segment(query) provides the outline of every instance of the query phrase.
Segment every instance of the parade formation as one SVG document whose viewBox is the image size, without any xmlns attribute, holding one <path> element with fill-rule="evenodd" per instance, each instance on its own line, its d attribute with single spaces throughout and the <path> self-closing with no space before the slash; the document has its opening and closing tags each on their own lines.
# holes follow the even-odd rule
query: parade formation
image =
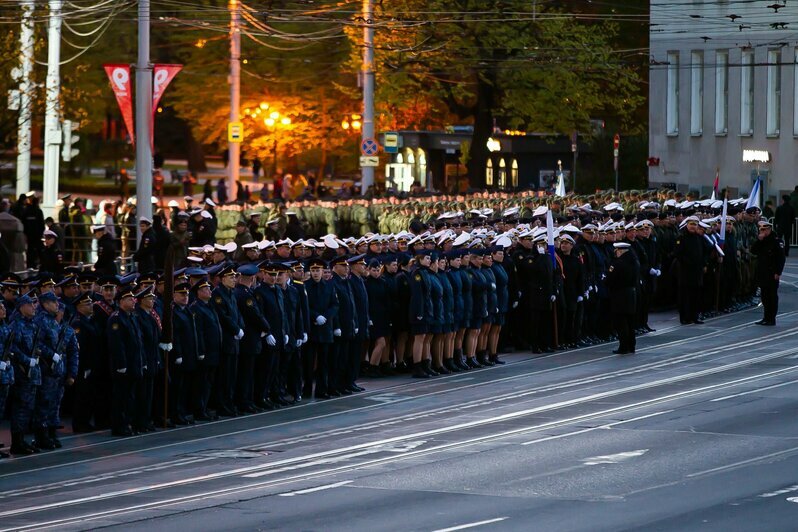
<svg viewBox="0 0 798 532">
<path fill-rule="evenodd" d="M 208 199 L 198 208 L 176 202 L 156 211 L 155 220 L 135 216 L 135 209 L 107 213 L 111 221 L 92 225 L 97 259 L 93 266 L 66 265 L 62 241 L 73 237 L 68 208 L 63 225 L 45 230 L 40 271 L 25 277 L 14 273 L 2 274 L 0 317 L 0 412 L 10 401 L 12 454 L 23 455 L 61 447 L 57 431 L 61 412 L 69 412 L 74 433 L 110 429 L 116 437 L 281 408 L 312 398 L 322 400 L 363 391 L 361 376 L 371 379 L 403 374 L 422 379 L 505 364 L 500 355 L 511 350 L 544 354 L 602 343 L 619 356 L 635 354 L 635 338 L 651 331 L 649 311 L 677 306 L 682 325 L 701 324 L 705 317 L 752 306 L 759 289 L 764 310 L 763 326 L 776 325 L 778 281 L 785 262 L 785 245 L 756 205 L 746 208 L 746 200 L 697 199 L 662 190 L 561 197 L 488 192 L 457 196 L 432 195 L 321 202 L 267 203 L 221 206 Z M 137 248 L 125 242 L 130 229 L 115 223 L 133 216 L 142 234 Z M 127 245 L 136 268 L 118 272 L 118 258 Z"/>
</svg>

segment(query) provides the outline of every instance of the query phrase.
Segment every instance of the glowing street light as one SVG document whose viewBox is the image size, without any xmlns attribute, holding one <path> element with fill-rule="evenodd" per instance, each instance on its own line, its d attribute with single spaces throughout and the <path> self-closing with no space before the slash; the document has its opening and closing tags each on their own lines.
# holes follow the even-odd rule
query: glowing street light
<svg viewBox="0 0 798 532">
<path fill-rule="evenodd" d="M 269 109 L 269 105 L 268 103 L 264 101 L 265 102 L 260 102 L 259 107 L 261 110 L 265 110 L 264 111 Z"/>
<path fill-rule="evenodd" d="M 274 126 L 275 122 L 275 121 L 273 118 L 269 117 L 264 120 L 264 124 L 269 127 L 270 127 Z"/>
<path fill-rule="evenodd" d="M 281 120 L 281 124 L 285 126 L 290 125 L 291 123 L 291 119 L 288 117 L 283 117 Z"/>
</svg>

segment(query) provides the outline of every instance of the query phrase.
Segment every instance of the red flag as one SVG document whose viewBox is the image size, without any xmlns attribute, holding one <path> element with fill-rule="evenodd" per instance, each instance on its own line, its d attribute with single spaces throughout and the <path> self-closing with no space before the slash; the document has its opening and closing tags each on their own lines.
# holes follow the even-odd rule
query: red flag
<svg viewBox="0 0 798 532">
<path fill-rule="evenodd" d="M 182 68 L 182 65 L 164 64 L 156 64 L 153 68 L 153 98 L 152 107 L 153 119 L 151 123 L 150 139 L 152 146 L 154 143 L 154 122 L 159 102 L 168 85 Z"/>
<path fill-rule="evenodd" d="M 130 70 L 130 66 L 125 64 L 106 64 L 104 68 L 111 83 L 111 86 L 119 106 L 128 134 L 132 142 L 135 142 L 135 131 L 133 118 L 132 95 Z"/>
<path fill-rule="evenodd" d="M 719 167 L 716 167 L 716 174 L 713 186 L 713 190 L 715 194 L 716 199 L 719 195 Z"/>
</svg>

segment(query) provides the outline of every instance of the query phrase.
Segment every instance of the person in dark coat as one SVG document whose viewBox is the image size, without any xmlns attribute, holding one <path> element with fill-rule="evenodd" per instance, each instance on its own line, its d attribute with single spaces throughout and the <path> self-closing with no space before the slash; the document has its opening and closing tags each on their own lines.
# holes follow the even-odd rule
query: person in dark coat
<svg viewBox="0 0 798 532">
<path fill-rule="evenodd" d="M 496 289 L 497 312 L 492 324 L 489 335 L 488 348 L 489 354 L 488 361 L 494 365 L 498 364 L 501 365 L 506 363 L 499 358 L 498 353 L 499 340 L 502 329 L 505 324 L 507 314 L 510 310 L 510 277 L 508 273 L 508 260 L 504 247 L 498 246 L 491 249 L 493 260 L 491 268 L 495 279 Z"/>
<path fill-rule="evenodd" d="M 212 302 L 222 328 L 222 348 L 216 382 L 216 403 L 219 409 L 217 413 L 221 416 L 231 417 L 237 415 L 234 399 L 239 351 L 239 341 L 244 335 L 244 322 L 239 312 L 234 292 L 234 288 L 236 284 L 236 273 L 234 268 L 228 265 L 220 270 L 219 275 L 221 282 L 213 291 Z"/>
<path fill-rule="evenodd" d="M 677 240 L 674 252 L 678 267 L 679 312 L 681 324 L 703 324 L 699 317 L 699 311 L 704 275 L 709 258 L 704 238 L 698 232 L 698 218 L 689 217 L 685 219 L 685 228 Z"/>
<path fill-rule="evenodd" d="M 40 250 L 39 267 L 40 271 L 50 272 L 59 277 L 63 272 L 63 252 L 58 241 L 58 236 L 55 232 L 48 230 L 44 230 L 44 248 Z"/>
<path fill-rule="evenodd" d="M 156 263 L 155 256 L 156 252 L 157 238 L 150 219 L 145 217 L 139 217 L 139 226 L 141 233 L 141 238 L 138 249 L 134 252 L 133 257 L 139 272 L 148 272 L 155 271 L 156 267 Z"/>
<path fill-rule="evenodd" d="M 74 433 L 92 432 L 95 428 L 91 423 L 95 391 L 90 378 L 95 367 L 100 362 L 98 355 L 99 333 L 93 315 L 93 301 L 89 292 L 84 292 L 78 296 L 74 302 L 75 314 L 71 321 L 71 325 L 77 336 L 79 348 L 79 367 L 74 389 L 74 405 L 72 411 L 72 428 Z"/>
<path fill-rule="evenodd" d="M 210 411 L 208 407 L 212 389 L 214 384 L 216 372 L 220 362 L 222 349 L 222 330 L 219 318 L 214 307 L 210 303 L 212 296 L 212 285 L 206 280 L 202 280 L 193 285 L 194 301 L 190 305 L 192 313 L 194 313 L 198 329 L 202 339 L 204 358 L 198 365 L 198 376 L 199 398 L 198 410 L 195 414 L 195 420 L 202 421 L 209 421 L 217 419 L 216 413 Z"/>
<path fill-rule="evenodd" d="M 97 240 L 97 259 L 94 266 L 94 271 L 101 276 L 108 276 L 115 275 L 117 271 L 116 261 L 116 245 L 112 236 L 107 233 L 105 224 L 91 226 L 94 236 Z"/>
<path fill-rule="evenodd" d="M 282 395 L 280 379 L 280 364 L 283 358 L 286 346 L 289 340 L 288 333 L 288 319 L 283 291 L 278 284 L 278 277 L 283 268 L 281 264 L 265 261 L 259 265 L 259 277 L 261 282 L 255 290 L 255 295 L 265 318 L 270 327 L 270 333 L 263 338 L 261 356 L 256 360 L 255 369 L 255 397 L 256 405 L 265 409 L 272 409 L 290 404 Z"/>
<path fill-rule="evenodd" d="M 199 386 L 197 385 L 196 372 L 198 365 L 204 358 L 204 351 L 201 342 L 203 337 L 198 332 L 195 314 L 188 308 L 190 287 L 189 283 L 180 283 L 174 287 L 173 318 L 173 348 L 170 354 L 170 374 L 171 378 L 170 395 L 170 416 L 173 422 L 178 425 L 194 424 L 192 413 L 199 410 Z"/>
<path fill-rule="evenodd" d="M 610 291 L 610 301 L 613 325 L 619 340 L 618 349 L 612 352 L 616 354 L 634 354 L 636 345 L 634 328 L 635 324 L 637 304 L 637 295 L 639 283 L 639 266 L 634 256 L 630 251 L 631 244 L 624 242 L 614 243 L 615 255 L 607 274 L 607 285 Z"/>
<path fill-rule="evenodd" d="M 255 406 L 254 383 L 255 359 L 260 356 L 262 349 L 262 337 L 272 332 L 270 326 L 263 314 L 261 306 L 257 302 L 252 287 L 259 268 L 253 264 L 245 264 L 237 268 L 239 276 L 235 294 L 239 312 L 244 322 L 244 335 L 240 342 L 239 360 L 236 387 L 236 406 L 241 413 L 252 413 L 261 412 L 260 408 Z"/>
<path fill-rule="evenodd" d="M 135 316 L 135 293 L 131 287 L 121 288 L 117 296 L 119 310 L 114 312 L 109 318 L 106 332 L 111 360 L 111 370 L 113 378 L 112 395 L 112 434 L 118 436 L 131 436 L 136 404 L 135 390 L 138 380 L 142 378 L 144 362 L 144 351 L 141 331 Z"/>
<path fill-rule="evenodd" d="M 333 333 L 335 337 L 335 349 L 334 354 L 331 358 L 329 391 L 330 395 L 351 394 L 356 391 L 351 388 L 346 380 L 348 375 L 348 366 L 351 362 L 352 343 L 356 341 L 358 320 L 357 307 L 349 278 L 349 265 L 346 256 L 339 256 L 333 259 L 331 266 L 333 272 L 332 281 L 339 304 L 338 315 Z"/>
<path fill-rule="evenodd" d="M 41 241 L 45 228 L 44 218 L 43 213 L 39 205 L 39 198 L 33 195 L 29 200 L 22 211 L 20 219 L 23 224 L 25 236 L 27 240 L 27 264 L 29 268 L 36 268 L 39 262 L 42 245 Z M 52 273 L 61 273 L 51 269 Z"/>
<path fill-rule="evenodd" d="M 432 312 L 432 307 L 429 266 L 431 262 L 430 253 L 420 248 L 414 251 L 413 264 L 408 273 L 410 296 L 408 308 L 409 326 L 412 339 L 413 378 L 429 378 L 432 374 L 426 370 L 426 363 L 425 356 L 428 352 L 432 335 L 428 319 Z"/>
<path fill-rule="evenodd" d="M 297 358 L 295 367 L 296 375 L 296 379 L 299 384 L 299 390 L 302 396 L 308 398 L 312 396 L 305 387 L 303 378 L 304 374 L 305 351 L 308 350 L 307 344 L 309 339 L 308 335 L 311 327 L 307 291 L 305 285 L 306 276 L 304 264 L 300 259 L 292 263 L 290 284 L 296 291 L 299 301 L 299 313 L 297 325 Z"/>
<path fill-rule="evenodd" d="M 282 263 L 286 268 L 279 275 L 278 282 L 283 292 L 287 321 L 288 341 L 285 346 L 284 355 L 281 361 L 281 372 L 280 376 L 281 390 L 286 392 L 293 397 L 292 404 L 301 401 L 302 395 L 300 351 L 304 334 L 304 328 L 302 316 L 302 308 L 298 289 L 289 280 L 293 267 L 293 263 Z"/>
<path fill-rule="evenodd" d="M 162 269 L 164 266 L 167 250 L 170 244 L 170 231 L 166 226 L 162 214 L 158 213 L 153 220 L 153 231 L 155 235 L 154 260 L 157 269 Z M 175 264 L 179 264 L 181 263 L 176 261 Z"/>
<path fill-rule="evenodd" d="M 757 283 L 760 287 L 761 299 L 764 309 L 764 318 L 756 324 L 771 326 L 776 325 L 776 316 L 778 312 L 778 287 L 780 279 L 786 260 L 785 245 L 781 238 L 773 234 L 773 228 L 770 222 L 763 220 L 758 223 L 758 232 L 757 239 L 751 247 L 751 253 L 757 257 L 756 270 Z"/>
<path fill-rule="evenodd" d="M 576 316 L 579 305 L 583 302 L 588 290 L 585 283 L 584 266 L 573 253 L 574 239 L 569 234 L 561 237 L 560 247 L 557 253 L 562 264 L 563 274 L 563 288 L 558 303 L 562 309 L 563 322 L 559 328 L 561 336 L 560 343 L 572 348 L 579 337 L 579 331 Z"/>
<path fill-rule="evenodd" d="M 133 421 L 133 431 L 138 432 L 150 432 L 156 430 L 153 421 L 153 403 L 154 383 L 156 376 L 160 373 L 162 361 L 159 348 L 162 327 L 161 318 L 155 310 L 156 295 L 152 287 L 147 287 L 136 295 L 138 303 L 136 310 L 136 316 L 142 335 L 142 343 L 144 351 L 144 365 L 142 377 L 139 381 L 135 392 L 137 397 L 136 410 Z M 160 412 L 162 405 L 156 405 Z"/>
<path fill-rule="evenodd" d="M 793 228 L 796 222 L 796 212 L 790 203 L 790 196 L 786 194 L 782 196 L 782 204 L 775 210 L 774 223 L 777 234 L 784 244 L 785 257 L 789 255 L 790 241 L 791 243 L 793 232 Z"/>
<path fill-rule="evenodd" d="M 351 275 L 349 281 L 352 291 L 356 308 L 356 326 L 354 343 L 350 347 L 350 353 L 347 384 L 349 388 L 356 392 L 365 391 L 356 382 L 359 376 L 360 367 L 365 358 L 368 347 L 370 318 L 369 313 L 369 302 L 364 280 L 366 273 L 366 266 L 365 255 L 358 255 L 349 259 Z"/>
<path fill-rule="evenodd" d="M 388 357 L 386 338 L 391 334 L 391 300 L 390 287 L 383 275 L 383 266 L 378 259 L 372 258 L 368 265 L 369 274 L 365 281 L 369 304 L 368 313 L 370 319 L 369 336 L 373 341 L 373 345 L 369 360 L 368 377 L 377 378 L 385 376 L 380 370 L 381 362 Z"/>
<path fill-rule="evenodd" d="M 314 377 L 313 367 L 315 363 L 315 399 L 330 399 L 329 374 L 330 359 L 334 340 L 333 331 L 333 325 L 337 318 L 338 312 L 338 302 L 335 289 L 331 282 L 323 280 L 323 273 L 328 263 L 320 258 L 316 258 L 309 261 L 310 279 L 305 284 L 308 299 L 310 326 L 308 336 L 309 341 L 308 348 L 303 355 L 304 394 L 309 397 Z"/>
</svg>

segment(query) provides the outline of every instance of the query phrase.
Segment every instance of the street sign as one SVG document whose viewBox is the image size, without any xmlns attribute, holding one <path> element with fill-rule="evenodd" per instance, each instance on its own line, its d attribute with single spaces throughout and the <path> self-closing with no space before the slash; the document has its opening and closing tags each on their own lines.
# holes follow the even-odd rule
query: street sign
<svg viewBox="0 0 798 532">
<path fill-rule="evenodd" d="M 361 143 L 361 153 L 366 156 L 373 156 L 378 154 L 379 146 L 375 139 L 371 138 L 366 138 Z"/>
<path fill-rule="evenodd" d="M 360 157 L 360 167 L 375 167 L 379 166 L 379 157 L 377 156 L 365 155 Z"/>
<path fill-rule="evenodd" d="M 384 141 L 383 148 L 386 153 L 398 153 L 399 143 L 399 137 L 398 133 L 394 132 L 389 132 L 384 134 Z"/>
<path fill-rule="evenodd" d="M 228 141 L 232 143 L 239 143 L 243 141 L 244 135 L 244 130 L 242 122 L 232 122 L 228 124 Z"/>
</svg>

